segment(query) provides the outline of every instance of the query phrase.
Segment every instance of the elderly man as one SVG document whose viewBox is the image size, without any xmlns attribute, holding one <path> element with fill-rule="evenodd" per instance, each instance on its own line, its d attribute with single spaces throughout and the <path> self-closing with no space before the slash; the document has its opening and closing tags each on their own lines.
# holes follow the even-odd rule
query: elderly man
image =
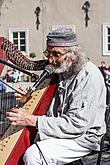
<svg viewBox="0 0 110 165">
<path fill-rule="evenodd" d="M 49 165 L 63 165 L 78 159 L 83 156 L 87 154 L 92 150 L 98 150 L 101 138 L 106 131 L 104 118 L 106 107 L 106 88 L 104 82 L 103 76 L 99 70 L 86 56 L 79 47 L 77 41 L 76 34 L 70 29 L 59 28 L 59 29 L 54 30 L 47 35 L 47 49 L 43 52 L 48 59 L 50 64 L 54 66 L 54 72 L 58 74 L 59 76 L 58 88 L 49 108 L 47 115 L 39 116 L 35 116 L 27 112 L 21 108 L 13 108 L 12 111 L 7 113 L 7 118 L 11 121 L 13 125 L 25 125 L 34 126 L 38 129 L 38 133 L 36 136 L 40 138 L 39 142 L 36 139 L 34 144 L 28 148 L 24 155 L 24 161 L 26 165 L 48 164 Z M 22 88 L 21 90 L 26 94 L 26 90 Z"/>
</svg>

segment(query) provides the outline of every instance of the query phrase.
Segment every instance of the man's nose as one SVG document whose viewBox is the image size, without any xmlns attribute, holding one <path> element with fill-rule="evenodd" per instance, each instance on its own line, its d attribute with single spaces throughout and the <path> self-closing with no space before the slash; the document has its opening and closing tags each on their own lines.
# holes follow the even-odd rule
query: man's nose
<svg viewBox="0 0 110 165">
<path fill-rule="evenodd" d="M 55 56 L 49 56 L 48 60 L 49 60 L 50 63 L 55 63 L 56 61 L 54 57 Z"/>
</svg>

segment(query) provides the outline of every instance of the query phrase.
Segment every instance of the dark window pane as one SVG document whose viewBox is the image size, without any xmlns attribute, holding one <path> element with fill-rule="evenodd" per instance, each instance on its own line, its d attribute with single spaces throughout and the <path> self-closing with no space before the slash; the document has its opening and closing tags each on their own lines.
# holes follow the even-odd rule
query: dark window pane
<svg viewBox="0 0 110 165">
<path fill-rule="evenodd" d="M 13 32 L 13 38 L 18 38 L 18 32 Z"/>
<path fill-rule="evenodd" d="M 108 36 L 110 33 L 110 28 L 108 28 Z"/>
<path fill-rule="evenodd" d="M 25 32 L 20 32 L 20 38 L 25 38 Z"/>
<path fill-rule="evenodd" d="M 13 43 L 17 45 L 18 44 L 18 40 L 15 39 L 14 38 Z"/>
<path fill-rule="evenodd" d="M 22 51 L 26 51 L 26 50 L 25 46 L 20 46 L 20 50 Z"/>
<path fill-rule="evenodd" d="M 25 39 L 20 39 L 20 44 L 25 44 Z"/>
<path fill-rule="evenodd" d="M 110 44 L 108 44 L 108 50 L 110 50 Z"/>
</svg>

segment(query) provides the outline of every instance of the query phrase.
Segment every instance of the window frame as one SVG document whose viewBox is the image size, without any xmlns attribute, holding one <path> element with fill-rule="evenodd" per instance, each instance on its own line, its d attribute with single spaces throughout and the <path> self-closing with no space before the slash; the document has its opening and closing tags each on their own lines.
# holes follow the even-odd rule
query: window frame
<svg viewBox="0 0 110 165">
<path fill-rule="evenodd" d="M 102 33 L 103 41 L 103 56 L 110 56 L 110 50 L 108 50 L 108 28 L 110 28 L 110 23 L 104 23 L 102 26 L 102 31 L 103 35 Z"/>
<path fill-rule="evenodd" d="M 26 44 L 25 42 L 26 50 L 27 51 L 20 51 L 25 55 L 29 55 L 29 29 L 27 28 L 9 28 L 9 38 L 10 42 L 14 43 L 13 42 L 13 32 L 19 32 L 17 33 L 21 32 L 25 32 L 25 36 Z M 21 45 L 19 44 L 18 44 L 19 46 Z M 19 40 L 18 41 L 19 43 Z"/>
</svg>

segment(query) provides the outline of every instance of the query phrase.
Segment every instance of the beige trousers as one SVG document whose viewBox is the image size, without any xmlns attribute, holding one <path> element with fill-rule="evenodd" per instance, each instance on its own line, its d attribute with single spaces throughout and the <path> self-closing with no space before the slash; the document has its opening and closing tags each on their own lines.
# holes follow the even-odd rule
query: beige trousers
<svg viewBox="0 0 110 165">
<path fill-rule="evenodd" d="M 48 140 L 44 140 L 36 143 L 38 145 L 34 144 L 28 148 L 24 155 L 23 159 L 25 163 L 25 165 L 63 165 L 76 160 L 83 156 L 88 154 L 90 152 L 87 148 L 81 147 L 78 143 L 73 140 L 63 139 L 46 139 Z M 41 153 L 39 150 L 40 147 Z M 44 155 L 44 159 L 43 157 Z M 45 161 L 46 159 L 46 163 Z"/>
</svg>

